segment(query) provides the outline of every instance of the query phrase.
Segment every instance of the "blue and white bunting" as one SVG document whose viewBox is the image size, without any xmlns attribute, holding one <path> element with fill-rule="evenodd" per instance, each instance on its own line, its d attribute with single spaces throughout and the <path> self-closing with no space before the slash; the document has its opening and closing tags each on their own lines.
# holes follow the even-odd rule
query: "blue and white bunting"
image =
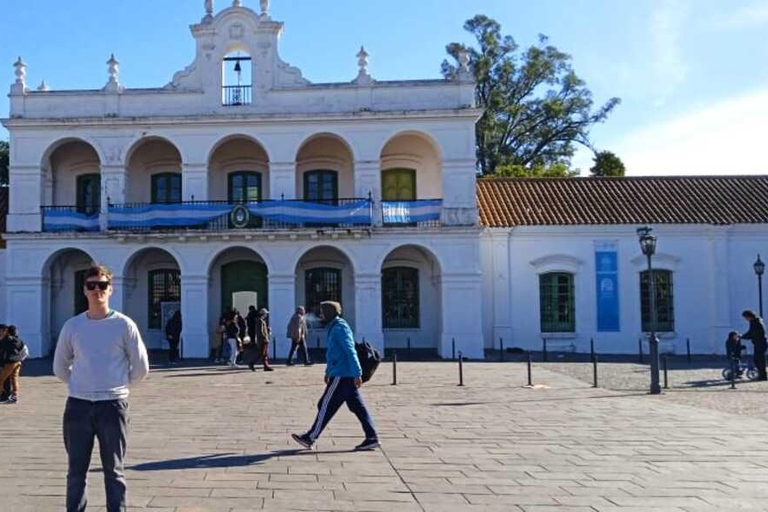
<svg viewBox="0 0 768 512">
<path fill-rule="evenodd" d="M 99 231 L 100 227 L 98 214 L 93 215 L 88 215 L 74 211 L 68 210 L 46 210 L 43 214 L 43 232 L 61 232 L 84 231 Z"/>
<path fill-rule="evenodd" d="M 384 201 L 382 205 L 383 224 L 405 224 L 439 220 L 442 206 L 442 200 L 437 199 L 433 200 L 405 201 Z"/>
</svg>

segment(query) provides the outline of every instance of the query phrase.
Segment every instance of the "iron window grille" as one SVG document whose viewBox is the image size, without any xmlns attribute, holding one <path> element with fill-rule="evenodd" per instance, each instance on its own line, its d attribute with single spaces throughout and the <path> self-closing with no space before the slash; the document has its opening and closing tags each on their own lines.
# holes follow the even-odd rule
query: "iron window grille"
<svg viewBox="0 0 768 512">
<path fill-rule="evenodd" d="M 673 274 L 670 270 L 654 269 L 656 309 L 657 317 L 656 328 L 651 324 L 648 270 L 640 272 L 641 314 L 643 332 L 674 332 L 674 304 L 673 281 Z"/>
<path fill-rule="evenodd" d="M 173 269 L 161 269 L 148 272 L 148 278 L 149 302 L 148 307 L 148 328 L 153 329 L 160 329 L 165 327 L 161 325 L 162 320 L 161 302 L 180 302 L 181 298 L 181 286 L 180 271 Z"/>
<path fill-rule="evenodd" d="M 545 333 L 560 332 L 575 332 L 575 303 L 574 280 L 573 275 L 568 273 L 548 273 L 539 276 L 540 292 L 540 310 L 541 332 Z"/>
<path fill-rule="evenodd" d="M 384 329 L 399 329 L 412 328 L 416 329 L 420 327 L 419 300 L 419 272 L 417 268 L 403 267 L 396 267 L 383 270 L 382 285 L 383 325 Z"/>
<path fill-rule="evenodd" d="M 335 301 L 341 303 L 342 281 L 341 270 L 332 268 L 315 268 L 306 270 L 305 275 L 305 305 L 308 311 L 318 313 L 320 309 L 320 303 L 324 301 Z"/>
</svg>

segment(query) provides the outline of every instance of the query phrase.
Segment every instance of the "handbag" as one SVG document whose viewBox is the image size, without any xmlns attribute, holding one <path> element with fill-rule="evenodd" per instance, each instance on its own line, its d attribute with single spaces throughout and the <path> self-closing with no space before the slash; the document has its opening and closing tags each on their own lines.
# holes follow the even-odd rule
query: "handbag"
<svg viewBox="0 0 768 512">
<path fill-rule="evenodd" d="M 355 348 L 362 370 L 362 381 L 367 382 L 371 379 L 381 362 L 381 353 L 367 342 L 356 343 Z"/>
</svg>

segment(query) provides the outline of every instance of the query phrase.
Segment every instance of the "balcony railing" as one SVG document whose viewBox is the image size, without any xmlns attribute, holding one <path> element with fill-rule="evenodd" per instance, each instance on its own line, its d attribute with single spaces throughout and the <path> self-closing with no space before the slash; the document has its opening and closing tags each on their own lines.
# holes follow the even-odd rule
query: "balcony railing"
<svg viewBox="0 0 768 512">
<path fill-rule="evenodd" d="M 251 105 L 252 101 L 252 86 L 222 86 L 223 94 L 223 105 L 227 106 Z"/>
<path fill-rule="evenodd" d="M 43 232 L 86 232 L 99 231 L 100 227 L 99 220 L 99 212 L 81 208 L 74 206 L 44 206 L 41 208 L 42 218 L 42 228 Z"/>
<path fill-rule="evenodd" d="M 430 199 L 428 200 L 400 201 L 382 201 L 382 224 L 386 227 L 395 227 L 399 226 L 404 227 L 412 226 L 421 227 L 439 227 L 442 207 L 442 199 Z"/>
<path fill-rule="evenodd" d="M 109 206 L 106 213 L 106 228 L 111 231 L 141 232 L 190 230 L 223 231 L 239 229 L 278 229 L 371 227 L 378 223 L 373 216 L 374 202 L 367 198 L 345 198 L 334 200 L 316 201 L 294 200 L 268 200 L 245 202 L 209 201 L 188 201 L 177 203 L 129 203 Z M 418 200 L 414 201 L 385 201 L 381 203 L 381 222 L 384 227 L 439 227 L 443 200 Z M 75 206 L 44 206 L 42 210 L 43 232 L 100 231 L 99 213 L 84 213 Z"/>
</svg>

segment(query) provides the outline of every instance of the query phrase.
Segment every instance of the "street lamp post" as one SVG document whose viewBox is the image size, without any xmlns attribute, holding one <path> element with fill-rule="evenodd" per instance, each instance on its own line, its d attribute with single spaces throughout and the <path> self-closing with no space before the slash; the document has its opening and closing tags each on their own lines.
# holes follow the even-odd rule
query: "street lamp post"
<svg viewBox="0 0 768 512">
<path fill-rule="evenodd" d="M 637 232 L 642 252 L 647 257 L 648 267 L 650 321 L 649 350 L 651 369 L 651 375 L 650 394 L 661 394 L 659 364 L 659 341 L 656 335 L 656 325 L 657 321 L 656 300 L 655 279 L 652 267 L 652 256 L 655 254 L 657 238 L 651 234 L 652 229 L 646 226 L 637 229 Z"/>
<path fill-rule="evenodd" d="M 765 263 L 761 259 L 759 253 L 753 267 L 758 279 L 759 308 L 759 312 L 761 319 L 763 316 L 763 304 L 762 281 L 762 277 L 765 271 Z"/>
</svg>

